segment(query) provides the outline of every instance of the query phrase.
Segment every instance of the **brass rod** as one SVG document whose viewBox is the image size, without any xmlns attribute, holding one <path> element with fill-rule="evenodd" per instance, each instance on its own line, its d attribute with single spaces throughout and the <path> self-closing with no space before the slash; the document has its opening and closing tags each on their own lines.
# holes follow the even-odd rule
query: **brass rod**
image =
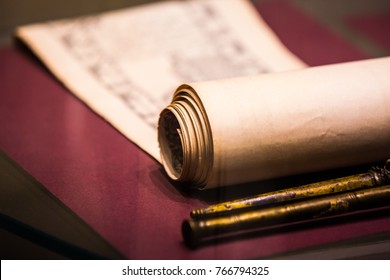
<svg viewBox="0 0 390 280">
<path fill-rule="evenodd" d="M 199 220 L 185 220 L 182 225 L 182 232 L 183 238 L 186 244 L 191 247 L 195 247 L 203 240 L 220 235 L 239 232 L 247 230 L 260 229 L 264 227 L 292 222 L 315 219 L 360 210 L 375 208 L 390 205 L 390 185 L 364 189 L 316 198 L 287 204 L 279 206 L 243 212 L 225 216 Z"/>
<path fill-rule="evenodd" d="M 390 171 L 387 166 L 389 163 L 389 159 L 384 168 L 377 168 L 375 167 L 365 173 L 339 178 L 305 185 L 261 194 L 245 198 L 215 204 L 205 208 L 192 210 L 190 214 L 192 218 L 197 220 L 231 214 L 240 211 L 247 211 L 251 209 L 256 209 L 282 203 L 320 196 L 366 188 L 370 188 L 387 184 L 390 184 Z"/>
</svg>

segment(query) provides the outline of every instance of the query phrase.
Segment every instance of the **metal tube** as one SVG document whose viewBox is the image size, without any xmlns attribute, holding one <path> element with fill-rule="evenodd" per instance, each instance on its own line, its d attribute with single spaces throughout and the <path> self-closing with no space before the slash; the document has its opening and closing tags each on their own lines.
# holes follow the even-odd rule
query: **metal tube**
<svg viewBox="0 0 390 280">
<path fill-rule="evenodd" d="M 215 204 L 206 208 L 193 210 L 190 214 L 192 218 L 197 220 L 230 214 L 240 211 L 246 211 L 250 209 L 256 209 L 280 203 L 315 197 L 319 196 L 355 190 L 365 188 L 370 188 L 386 184 L 390 184 L 390 170 L 388 170 L 389 160 L 388 160 L 384 168 L 373 168 L 369 171 L 365 173 L 314 183 L 292 188 L 279 190 L 241 199 Z"/>
<path fill-rule="evenodd" d="M 274 207 L 248 211 L 231 215 L 200 220 L 185 220 L 182 225 L 182 232 L 183 238 L 186 244 L 191 247 L 196 247 L 199 243 L 208 238 L 224 234 L 237 232 L 265 227 L 280 224 L 305 220 L 315 219 L 353 211 L 373 208 L 390 205 L 390 184 L 386 186 L 364 189 L 307 200 Z"/>
</svg>

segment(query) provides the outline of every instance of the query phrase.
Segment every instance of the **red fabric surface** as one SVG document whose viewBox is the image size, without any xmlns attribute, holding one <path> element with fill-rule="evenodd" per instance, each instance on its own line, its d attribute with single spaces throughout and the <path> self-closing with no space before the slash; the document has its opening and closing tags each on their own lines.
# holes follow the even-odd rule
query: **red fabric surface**
<svg viewBox="0 0 390 280">
<path fill-rule="evenodd" d="M 309 65 L 313 66 L 350 61 L 368 58 L 368 56 L 354 47 L 354 46 L 347 42 L 341 37 L 332 32 L 326 27 L 318 23 L 307 14 L 298 9 L 286 0 L 270 0 L 266 1 L 254 1 L 260 13 L 265 20 L 272 28 L 286 46 L 294 53 Z M 386 36 L 385 33 L 381 36 Z"/>
<path fill-rule="evenodd" d="M 358 32 L 369 38 L 384 48 L 388 51 L 390 51 L 390 35 L 389 37 L 390 29 L 390 12 L 385 12 L 365 15 L 355 16 L 346 19 L 347 24 Z"/>
<path fill-rule="evenodd" d="M 183 193 L 169 182 L 158 164 L 88 108 L 66 89 L 40 64 L 32 56 L 16 48 L 8 48 L 0 51 L 0 148 L 4 151 L 35 177 L 51 192 L 67 205 L 124 255 L 128 259 L 234 259 L 264 257 L 286 251 L 383 231 L 390 230 L 390 216 L 380 215 L 371 219 L 353 220 L 343 223 L 325 224 L 271 232 L 255 235 L 248 238 L 201 247 L 197 250 L 190 250 L 183 245 L 180 229 L 182 220 L 189 217 L 190 210 L 199 207 L 216 198 L 223 199 L 229 195 L 229 188 L 200 193 Z M 364 58 L 364 55 L 338 37 L 332 34 L 309 17 L 284 1 L 268 1 L 257 5 L 262 15 L 289 48 L 311 65 L 323 64 Z"/>
</svg>

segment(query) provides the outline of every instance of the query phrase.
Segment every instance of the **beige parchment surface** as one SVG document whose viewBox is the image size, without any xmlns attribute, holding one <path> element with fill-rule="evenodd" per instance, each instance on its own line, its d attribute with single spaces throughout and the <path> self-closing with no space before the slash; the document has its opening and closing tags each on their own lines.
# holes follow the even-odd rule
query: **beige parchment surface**
<svg viewBox="0 0 390 280">
<path fill-rule="evenodd" d="M 157 139 L 157 123 L 159 113 L 169 102 L 176 87 L 182 83 L 258 74 L 305 67 L 304 63 L 288 51 L 247 0 L 191 0 L 189 1 L 167 1 L 123 9 L 95 15 L 22 26 L 17 29 L 17 36 L 27 44 L 40 58 L 61 82 L 92 109 L 128 138 L 158 161 L 160 157 Z"/>
<path fill-rule="evenodd" d="M 160 121 L 159 133 L 164 165 L 173 179 L 202 187 L 222 186 L 289 175 L 359 164 L 390 158 L 390 57 L 384 58 L 330 65 L 256 76 L 196 83 L 180 86 L 174 96 L 171 104 L 163 112 Z M 176 129 L 183 147 L 183 158 L 178 164 L 171 161 L 175 156 L 169 153 L 173 147 L 166 144 L 170 141 L 166 136 L 167 122 L 172 121 L 172 114 L 178 118 L 175 105 L 179 103 L 178 112 L 187 111 L 191 117 L 182 120 L 169 133 L 174 134 Z M 205 126 L 197 119 L 205 121 Z M 187 134 L 185 126 L 190 127 Z M 164 121 L 164 116 L 171 117 Z"/>
</svg>

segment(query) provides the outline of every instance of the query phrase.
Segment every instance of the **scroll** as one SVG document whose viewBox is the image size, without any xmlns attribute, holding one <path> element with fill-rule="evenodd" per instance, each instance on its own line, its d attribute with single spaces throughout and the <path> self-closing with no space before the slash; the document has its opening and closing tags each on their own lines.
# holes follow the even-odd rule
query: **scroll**
<svg viewBox="0 0 390 280">
<path fill-rule="evenodd" d="M 236 184 L 246 182 L 366 163 L 390 158 L 390 57 L 316 67 L 248 77 L 184 84 L 177 89 L 171 102 L 160 114 L 158 130 L 158 138 L 163 166 L 170 178 L 197 188 L 203 188 Z"/>
<path fill-rule="evenodd" d="M 307 66 L 286 48 L 248 0 L 192 0 L 190 1 L 164 1 L 111 11 L 100 14 L 33 24 L 19 27 L 16 31 L 16 35 L 31 48 L 59 80 L 75 95 L 120 132 L 154 158 L 159 161 L 159 150 L 157 140 L 157 125 L 159 113 L 168 103 L 175 88 L 182 83 L 217 79 L 296 69 Z"/>
</svg>

